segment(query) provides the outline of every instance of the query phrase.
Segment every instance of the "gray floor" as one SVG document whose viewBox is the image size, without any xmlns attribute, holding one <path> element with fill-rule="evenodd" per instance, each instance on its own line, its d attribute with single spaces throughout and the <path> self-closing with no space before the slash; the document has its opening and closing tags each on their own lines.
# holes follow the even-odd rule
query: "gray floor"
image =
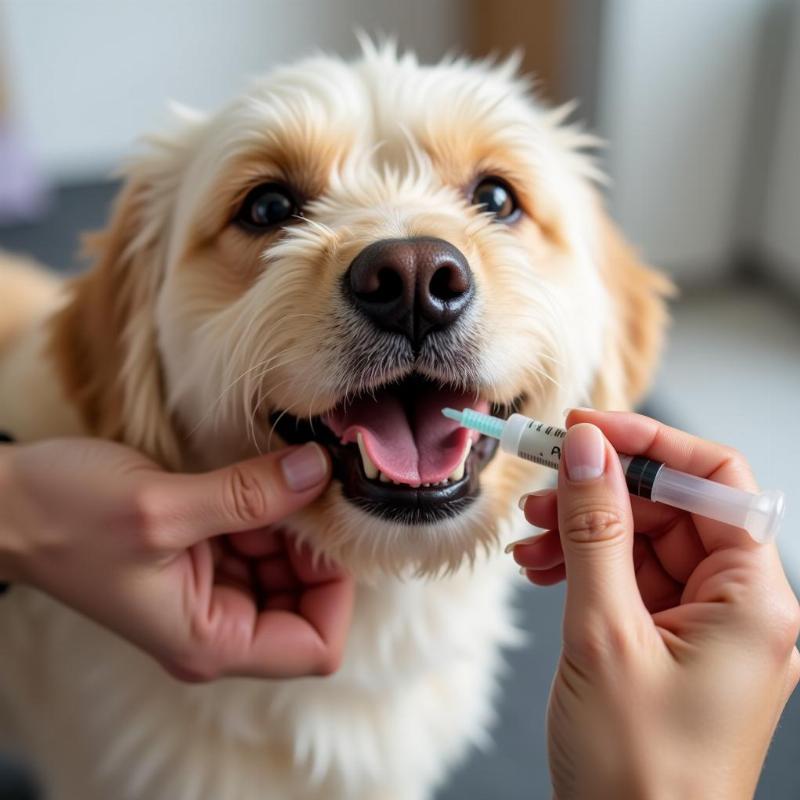
<svg viewBox="0 0 800 800">
<path fill-rule="evenodd" d="M 545 800 L 551 796 L 547 771 L 544 724 L 548 690 L 559 651 L 563 587 L 544 589 L 524 587 L 520 578 L 521 588 L 518 598 L 520 617 L 530 637 L 526 646 L 509 654 L 507 674 L 503 682 L 493 747 L 487 752 L 473 754 L 438 795 L 437 800 Z M 112 187 L 105 185 L 65 189 L 55 198 L 48 219 L 42 224 L 0 229 L 0 247 L 32 254 L 48 264 L 66 271 L 77 269 L 80 263 L 74 256 L 78 231 L 99 227 L 105 218 Z M 769 754 L 757 796 L 761 800 L 789 800 L 800 796 L 800 770 L 796 764 L 800 749 L 800 694 L 796 692 L 785 713 Z M 32 796 L 16 780 L 16 788 L 12 787 L 11 769 L 0 760 L 0 800 L 31 800 Z M 654 415 L 683 424 L 682 413 L 676 418 L 668 401 L 658 394 Z"/>
</svg>

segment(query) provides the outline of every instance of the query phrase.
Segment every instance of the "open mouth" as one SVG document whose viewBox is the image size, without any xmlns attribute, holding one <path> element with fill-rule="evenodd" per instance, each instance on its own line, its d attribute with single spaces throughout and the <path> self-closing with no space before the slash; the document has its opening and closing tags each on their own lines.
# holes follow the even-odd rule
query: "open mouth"
<svg viewBox="0 0 800 800">
<path fill-rule="evenodd" d="M 333 459 L 335 477 L 342 482 L 344 495 L 366 511 L 391 520 L 408 524 L 428 523 L 454 516 L 464 510 L 480 493 L 480 471 L 493 458 L 498 441 L 465 429 L 442 415 L 441 410 L 448 406 L 459 409 L 468 407 L 506 417 L 519 402 L 500 406 L 479 398 L 477 393 L 442 386 L 418 375 L 413 376 L 354 398 L 311 420 L 301 420 L 284 413 L 273 414 L 276 430 L 288 443 L 299 443 L 313 439 L 328 447 Z"/>
</svg>

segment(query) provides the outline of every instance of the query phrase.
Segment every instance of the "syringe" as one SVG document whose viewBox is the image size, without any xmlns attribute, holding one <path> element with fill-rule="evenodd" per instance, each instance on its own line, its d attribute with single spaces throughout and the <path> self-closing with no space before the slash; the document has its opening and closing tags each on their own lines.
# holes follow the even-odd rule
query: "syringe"
<svg viewBox="0 0 800 800">
<path fill-rule="evenodd" d="M 776 490 L 752 493 L 669 468 L 662 463 L 645 457 L 618 454 L 630 494 L 661 503 L 744 529 L 757 542 L 769 542 L 775 538 L 784 513 L 784 494 Z M 445 407 L 441 413 L 463 426 L 499 440 L 501 449 L 516 456 L 558 470 L 566 430 L 519 414 L 513 414 L 506 420 L 468 409 L 460 411 Z"/>
</svg>

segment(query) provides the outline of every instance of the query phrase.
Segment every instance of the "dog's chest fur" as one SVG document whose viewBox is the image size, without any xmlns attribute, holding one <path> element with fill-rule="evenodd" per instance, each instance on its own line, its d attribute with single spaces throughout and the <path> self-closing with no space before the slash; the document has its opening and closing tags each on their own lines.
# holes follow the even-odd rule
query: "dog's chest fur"
<svg viewBox="0 0 800 800">
<path fill-rule="evenodd" d="M 472 743 L 482 740 L 490 723 L 492 691 L 500 664 L 499 646 L 513 642 L 516 635 L 508 623 L 509 563 L 495 559 L 478 565 L 476 571 L 430 582 L 385 580 L 375 587 L 360 587 L 344 665 L 334 677 L 275 682 L 231 680 L 212 685 L 188 686 L 173 681 L 145 656 L 75 614 L 32 591 L 17 588 L 0 607 L 0 617 L 9 656 L 0 663 L 0 684 L 26 750 L 40 767 L 55 800 L 141 800 L 300 798 L 304 799 L 424 798 Z"/>
</svg>

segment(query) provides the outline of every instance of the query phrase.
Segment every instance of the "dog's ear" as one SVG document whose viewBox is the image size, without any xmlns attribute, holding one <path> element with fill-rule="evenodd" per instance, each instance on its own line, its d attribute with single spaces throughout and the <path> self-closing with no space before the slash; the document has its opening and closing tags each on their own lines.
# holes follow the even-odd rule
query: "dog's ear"
<svg viewBox="0 0 800 800">
<path fill-rule="evenodd" d="M 92 268 L 69 283 L 67 303 L 54 319 L 50 339 L 50 352 L 56 361 L 68 399 L 76 404 L 90 433 L 133 445 L 165 465 L 178 468 L 181 460 L 177 437 L 166 407 L 155 323 L 155 304 L 164 269 L 167 237 L 182 166 L 179 150 L 161 145 L 129 167 L 127 181 L 115 201 L 107 228 L 86 238 L 85 250 L 93 260 Z"/>
<path fill-rule="evenodd" d="M 605 347 L 604 357 L 591 394 L 593 407 L 609 409 L 626 409 L 634 407 L 648 389 L 658 363 L 668 318 L 666 300 L 675 293 L 674 287 L 669 279 L 643 264 L 634 250 L 624 239 L 598 201 L 597 205 L 599 262 L 602 276 L 611 297 L 611 319 Z"/>
</svg>

